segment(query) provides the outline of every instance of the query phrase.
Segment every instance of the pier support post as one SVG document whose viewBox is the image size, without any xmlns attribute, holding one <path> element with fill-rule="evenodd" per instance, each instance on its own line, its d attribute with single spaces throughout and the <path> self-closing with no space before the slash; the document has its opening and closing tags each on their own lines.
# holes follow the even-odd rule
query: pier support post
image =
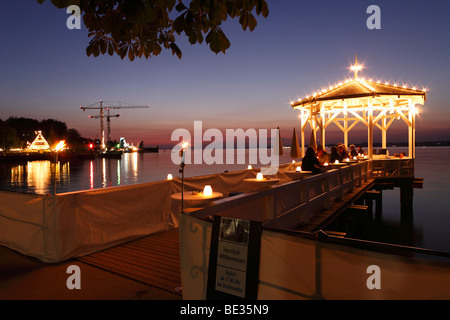
<svg viewBox="0 0 450 320">
<path fill-rule="evenodd" d="M 413 191 L 412 180 L 408 179 L 400 183 L 399 188 L 400 186 L 400 193 L 401 215 L 401 224 L 409 225 L 412 224 L 413 220 Z"/>
<path fill-rule="evenodd" d="M 382 206 L 382 195 L 381 191 L 377 191 L 373 190 L 371 191 L 366 191 L 364 195 L 365 202 L 368 207 L 370 212 L 373 213 L 373 202 L 375 202 L 375 216 L 377 221 L 381 218 Z"/>
</svg>

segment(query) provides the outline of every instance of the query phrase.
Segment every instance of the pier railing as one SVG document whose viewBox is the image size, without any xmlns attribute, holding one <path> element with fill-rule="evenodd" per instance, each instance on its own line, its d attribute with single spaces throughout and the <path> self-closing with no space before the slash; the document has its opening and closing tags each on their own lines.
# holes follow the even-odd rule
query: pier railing
<svg viewBox="0 0 450 320">
<path fill-rule="evenodd" d="M 391 158 L 387 157 L 385 158 L 372 160 L 372 177 L 388 177 L 392 178 L 399 177 L 414 177 L 414 159 L 408 158 Z"/>
<path fill-rule="evenodd" d="M 261 191 L 244 193 L 213 202 L 214 206 L 207 207 L 191 213 L 194 217 L 203 219 L 209 216 L 220 215 L 233 218 L 238 218 L 262 222 L 267 226 L 282 228 L 290 228 L 298 224 L 308 224 L 313 216 L 322 211 L 329 209 L 332 203 L 343 198 L 345 194 L 353 192 L 354 189 L 359 187 L 371 177 L 371 161 L 363 161 L 338 169 L 331 169 L 320 174 L 311 175 L 300 180 L 292 180 L 288 179 L 283 183 Z M 284 175 L 281 170 L 280 175 Z"/>
</svg>

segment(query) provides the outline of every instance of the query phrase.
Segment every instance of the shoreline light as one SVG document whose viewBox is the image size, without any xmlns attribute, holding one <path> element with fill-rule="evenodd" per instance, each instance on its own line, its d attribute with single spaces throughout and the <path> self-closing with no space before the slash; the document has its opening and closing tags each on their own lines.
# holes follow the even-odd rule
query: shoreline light
<svg viewBox="0 0 450 320">
<path fill-rule="evenodd" d="M 301 167 L 299 166 L 296 167 L 296 172 L 301 172 Z"/>
<path fill-rule="evenodd" d="M 172 180 L 173 178 L 172 174 L 169 173 L 167 176 L 167 180 Z"/>
<path fill-rule="evenodd" d="M 263 180 L 263 174 L 261 173 L 257 173 L 257 175 L 256 179 L 259 180 Z"/>
<path fill-rule="evenodd" d="M 61 140 L 55 147 L 54 149 L 57 151 L 59 151 L 65 147 L 65 141 L 63 140 Z"/>
</svg>

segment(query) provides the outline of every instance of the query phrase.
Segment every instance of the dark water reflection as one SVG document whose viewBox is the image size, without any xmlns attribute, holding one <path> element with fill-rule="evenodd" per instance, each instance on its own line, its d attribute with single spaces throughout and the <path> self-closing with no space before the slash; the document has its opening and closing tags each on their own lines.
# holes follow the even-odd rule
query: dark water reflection
<svg viewBox="0 0 450 320">
<path fill-rule="evenodd" d="M 60 193 L 141 183 L 166 179 L 167 174 L 171 173 L 175 177 L 179 176 L 179 166 L 171 161 L 172 150 L 161 150 L 157 154 L 150 153 L 140 154 L 136 153 L 124 154 L 121 159 L 99 159 L 65 162 L 60 162 L 56 165 L 49 161 L 33 161 L 21 163 L 0 163 L 0 189 L 43 194 L 50 193 Z M 372 222 L 366 232 L 367 239 L 405 245 L 417 246 L 425 248 L 450 252 L 450 171 L 447 164 L 450 157 L 450 147 L 416 148 L 415 176 L 424 179 L 423 189 L 413 189 L 413 205 L 412 220 L 404 222 L 401 218 L 400 188 L 383 191 L 383 203 L 381 219 Z M 244 164 L 238 164 L 230 165 L 186 165 L 185 176 L 193 176 L 228 171 L 243 170 L 248 166 Z M 291 161 L 288 150 L 280 159 L 280 163 L 287 163 Z M 398 152 L 407 151 L 407 148 L 389 148 L 390 155 Z"/>
</svg>

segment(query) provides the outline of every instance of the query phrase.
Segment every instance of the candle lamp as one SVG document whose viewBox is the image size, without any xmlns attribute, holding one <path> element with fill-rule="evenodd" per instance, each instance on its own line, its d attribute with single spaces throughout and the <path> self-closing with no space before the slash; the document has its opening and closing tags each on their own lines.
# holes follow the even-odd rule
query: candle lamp
<svg viewBox="0 0 450 320">
<path fill-rule="evenodd" d="M 212 187 L 210 185 L 206 185 L 204 188 L 203 193 L 206 196 L 211 196 L 212 194 Z"/>
</svg>

